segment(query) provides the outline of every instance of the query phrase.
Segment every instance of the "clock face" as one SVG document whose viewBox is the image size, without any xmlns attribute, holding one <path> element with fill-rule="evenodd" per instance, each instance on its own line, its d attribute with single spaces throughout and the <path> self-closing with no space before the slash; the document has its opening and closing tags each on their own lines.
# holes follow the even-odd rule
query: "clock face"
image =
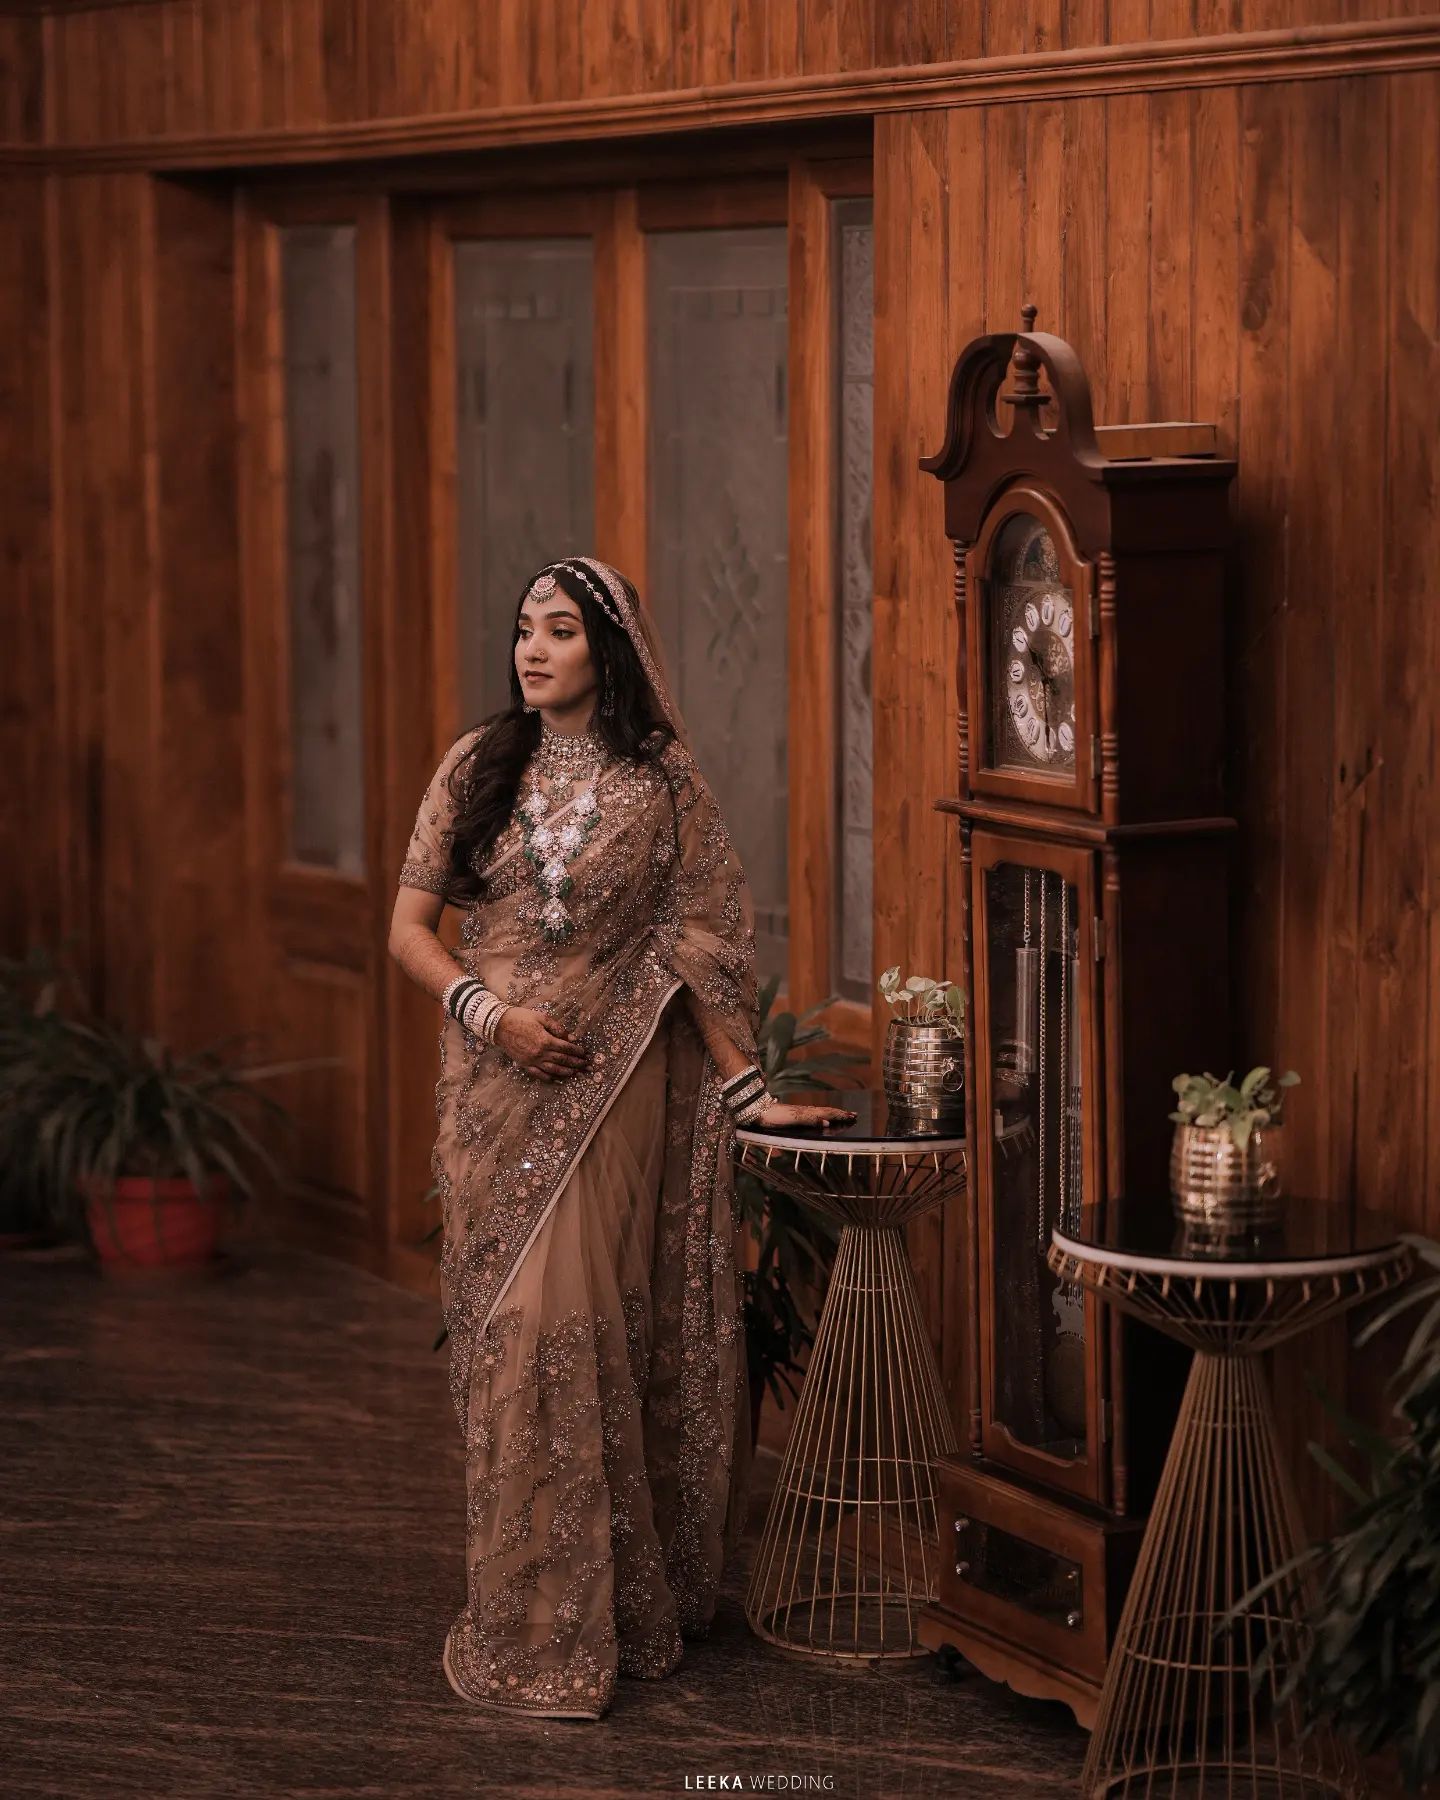
<svg viewBox="0 0 1440 1800">
<path fill-rule="evenodd" d="M 992 551 L 988 582 L 992 724 L 991 757 L 994 768 L 1063 773 L 1074 769 L 1076 746 L 1075 637 L 1076 625 L 1072 590 L 1062 580 L 1052 537 L 1038 518 L 1018 514 L 1004 525 Z"/>
</svg>

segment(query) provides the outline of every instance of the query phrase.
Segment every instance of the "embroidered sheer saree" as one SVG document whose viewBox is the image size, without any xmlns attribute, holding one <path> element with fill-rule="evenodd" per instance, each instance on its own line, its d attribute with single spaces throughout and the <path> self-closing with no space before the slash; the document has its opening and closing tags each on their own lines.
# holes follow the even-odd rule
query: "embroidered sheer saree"
<svg viewBox="0 0 1440 1800">
<path fill-rule="evenodd" d="M 723 1563 L 742 1529 L 749 1474 L 749 1411 L 731 1160 L 733 1136 L 712 1048 L 725 1040 L 755 1057 L 756 992 L 751 895 L 715 801 L 686 748 L 673 742 L 655 765 L 612 762 L 594 782 L 600 820 L 570 868 L 573 934 L 559 946 L 546 942 L 539 913 L 545 902 L 513 819 L 486 857 L 486 893 L 464 916 L 459 957 L 466 970 L 508 1000 L 547 1012 L 590 1044 L 591 1071 L 546 1084 L 448 1018 L 443 1028 L 433 1169 L 444 1207 L 441 1297 L 449 1333 L 451 1391 L 466 1445 L 467 1600 L 446 1637 L 445 1672 L 460 1695 L 526 1709 L 603 1713 L 618 1675 L 665 1676 L 681 1661 L 683 1639 L 708 1631 Z M 400 882 L 442 892 L 452 808 L 445 777 L 479 734 L 467 733 L 448 753 L 423 799 Z M 563 826 L 569 807 L 558 804 L 546 823 Z"/>
</svg>

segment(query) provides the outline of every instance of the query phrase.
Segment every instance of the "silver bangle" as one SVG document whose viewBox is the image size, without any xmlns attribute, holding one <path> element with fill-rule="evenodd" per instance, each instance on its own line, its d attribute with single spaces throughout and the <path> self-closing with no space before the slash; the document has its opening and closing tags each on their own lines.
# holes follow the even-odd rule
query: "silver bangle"
<svg viewBox="0 0 1440 1800">
<path fill-rule="evenodd" d="M 442 1009 L 454 1017 L 460 1017 L 453 1003 L 460 989 L 470 985 L 479 985 L 474 978 L 463 972 L 453 979 L 444 989 L 439 997 Z"/>
<path fill-rule="evenodd" d="M 501 1003 L 498 997 L 477 983 L 474 990 L 460 1000 L 459 1014 L 461 1022 L 472 1033 L 480 1035 L 487 1019 L 495 1007 Z"/>
<path fill-rule="evenodd" d="M 768 1091 L 764 1091 L 735 1110 L 733 1117 L 737 1126 L 748 1126 L 757 1120 L 772 1098 Z"/>
<path fill-rule="evenodd" d="M 757 1096 L 766 1094 L 766 1084 L 763 1070 L 758 1065 L 752 1064 L 721 1085 L 720 1096 L 726 1105 L 737 1117 Z"/>
</svg>

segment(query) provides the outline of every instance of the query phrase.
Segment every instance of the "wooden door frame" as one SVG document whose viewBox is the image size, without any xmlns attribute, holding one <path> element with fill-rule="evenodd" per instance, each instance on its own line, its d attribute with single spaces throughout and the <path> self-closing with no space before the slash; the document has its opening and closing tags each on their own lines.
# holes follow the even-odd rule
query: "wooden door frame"
<svg viewBox="0 0 1440 1800">
<path fill-rule="evenodd" d="M 315 1183 L 301 1183 L 276 1217 L 284 1231 L 329 1250 L 340 1244 L 360 1262 L 380 1267 L 390 1234 L 382 1053 L 386 1018 L 386 990 L 378 977 L 391 892 L 385 806 L 388 767 L 385 674 L 386 623 L 391 609 L 391 415 L 389 383 L 389 203 L 384 195 L 318 190 L 303 193 L 241 191 L 236 208 L 236 292 L 240 357 L 237 387 L 240 422 L 240 561 L 246 689 L 246 843 L 254 905 L 248 954 L 256 985 L 256 1022 L 263 1026 L 285 962 L 303 963 L 324 979 L 349 988 L 363 1025 L 358 1192 L 353 1198 Z M 291 744 L 285 406 L 280 231 L 305 224 L 350 225 L 356 229 L 357 416 L 360 526 L 361 718 L 365 803 L 363 877 L 294 862 L 289 853 Z"/>
<path fill-rule="evenodd" d="M 799 1007 L 815 1004 L 832 992 L 837 905 L 838 593 L 834 544 L 839 492 L 836 477 L 834 239 L 831 200 L 873 197 L 873 166 L 869 159 L 812 160 L 798 156 L 791 162 L 789 178 L 789 623 L 787 658 L 791 718 L 806 720 L 807 729 L 790 734 L 790 989 Z M 873 1006 L 841 999 L 821 1016 L 837 1042 L 870 1056 L 873 1046 Z"/>
</svg>

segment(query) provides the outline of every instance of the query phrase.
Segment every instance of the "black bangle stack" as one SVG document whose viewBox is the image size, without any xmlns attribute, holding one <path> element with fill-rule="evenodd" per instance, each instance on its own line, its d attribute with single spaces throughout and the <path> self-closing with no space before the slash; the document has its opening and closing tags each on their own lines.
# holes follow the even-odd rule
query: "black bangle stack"
<svg viewBox="0 0 1440 1800">
<path fill-rule="evenodd" d="M 498 1023 L 510 1006 L 477 979 L 462 976 L 456 978 L 441 994 L 441 1003 L 445 1010 L 467 1029 L 487 1043 L 494 1043 Z"/>
<path fill-rule="evenodd" d="M 753 1122 L 764 1108 L 770 1097 L 763 1072 L 758 1066 L 752 1065 L 723 1083 L 720 1090 L 721 1097 L 737 1123 L 743 1125 Z"/>
</svg>

